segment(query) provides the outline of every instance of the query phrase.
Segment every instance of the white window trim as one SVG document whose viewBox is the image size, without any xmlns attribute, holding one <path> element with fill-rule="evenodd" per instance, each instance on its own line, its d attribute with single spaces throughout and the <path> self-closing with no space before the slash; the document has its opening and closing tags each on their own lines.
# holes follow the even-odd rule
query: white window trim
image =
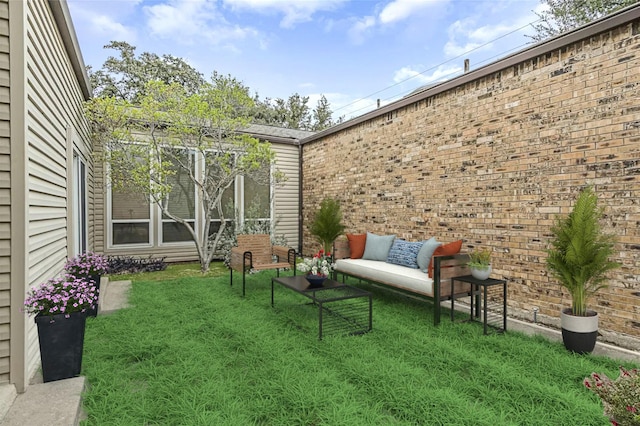
<svg viewBox="0 0 640 426">
<path fill-rule="evenodd" d="M 149 219 L 130 219 L 126 220 L 122 219 L 113 220 L 112 207 L 112 187 L 109 170 L 109 166 L 108 162 L 105 166 L 107 171 L 106 208 L 106 221 L 107 225 L 106 229 L 107 241 L 107 248 L 115 250 L 134 248 L 145 248 L 154 247 L 154 236 L 155 222 L 153 212 L 154 203 L 150 200 L 149 205 Z M 120 223 L 148 223 L 149 227 L 149 238 L 148 242 L 144 243 L 114 244 L 113 239 L 113 225 Z"/>
<path fill-rule="evenodd" d="M 149 219 L 132 219 L 128 220 L 122 219 L 114 220 L 112 216 L 112 186 L 110 180 L 107 185 L 106 198 L 107 248 L 114 250 L 121 250 L 141 248 L 168 247 L 190 248 L 195 246 L 195 241 L 191 241 L 163 242 L 163 223 L 175 222 L 171 219 L 163 219 L 162 208 L 153 201 L 149 202 Z M 145 243 L 113 244 L 113 225 L 119 223 L 148 223 L 149 229 L 149 241 Z M 234 216 L 226 221 L 236 221 L 241 227 L 245 225 L 244 190 L 244 176 L 237 176 L 234 182 Z M 275 214 L 275 202 L 274 165 L 270 165 L 270 201 L 269 205 L 270 211 L 269 217 L 254 219 L 252 220 L 268 220 L 272 233 L 275 228 L 274 218 Z M 203 231 L 204 224 L 202 223 L 204 214 L 198 206 L 201 207 L 200 196 L 196 188 L 194 196 L 196 208 L 194 222 L 195 226 L 194 231 L 198 234 Z M 202 155 L 199 151 L 191 151 L 195 154 L 196 173 L 204 173 Z M 212 224 L 220 219 L 211 219 Z"/>
<path fill-rule="evenodd" d="M 269 220 L 271 233 L 273 234 L 275 227 L 274 221 L 275 209 L 275 182 L 273 177 L 275 172 L 275 166 L 272 164 L 269 171 L 269 217 L 250 219 L 260 221 L 265 220 Z M 244 187 L 244 176 L 239 176 L 240 181 L 238 191 L 240 194 L 241 200 L 238 208 L 239 216 L 238 220 L 243 227 L 245 223 L 245 207 L 244 198 L 245 194 Z"/>
<path fill-rule="evenodd" d="M 107 191 L 107 220 L 108 226 L 107 228 L 108 248 L 111 249 L 142 248 L 153 247 L 154 243 L 154 231 L 155 223 L 152 212 L 153 207 L 153 203 L 149 203 L 149 219 L 114 220 L 112 217 L 112 189 L 110 184 Z M 144 243 L 113 244 L 113 224 L 126 224 L 133 223 L 148 223 L 149 227 L 149 242 Z"/>
<path fill-rule="evenodd" d="M 164 223 L 178 223 L 171 219 L 164 219 L 162 209 L 157 203 L 155 206 L 156 207 L 159 220 L 159 223 L 157 231 L 158 235 L 158 247 L 195 247 L 195 242 L 193 239 L 186 241 L 182 241 L 164 242 Z M 194 206 L 195 210 L 193 219 L 185 220 L 188 222 L 194 221 L 193 227 L 197 236 L 199 233 L 199 226 L 201 214 L 198 207 L 201 203 L 197 188 L 194 185 Z M 185 149 L 189 151 L 194 155 L 195 173 L 197 174 L 202 173 L 200 163 L 201 165 L 200 153 L 195 150 L 179 147 L 167 147 L 174 149 Z"/>
<path fill-rule="evenodd" d="M 86 163 L 77 151 L 73 151 L 73 193 L 72 197 L 73 202 L 72 207 L 73 235 L 73 254 L 77 255 L 84 251 L 88 250 L 88 194 L 87 185 L 88 173 Z"/>
</svg>

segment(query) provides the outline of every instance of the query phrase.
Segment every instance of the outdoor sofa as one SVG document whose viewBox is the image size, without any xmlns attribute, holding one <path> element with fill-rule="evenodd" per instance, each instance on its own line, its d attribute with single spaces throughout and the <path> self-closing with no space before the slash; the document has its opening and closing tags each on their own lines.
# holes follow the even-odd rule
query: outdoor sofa
<svg viewBox="0 0 640 426">
<path fill-rule="evenodd" d="M 337 279 L 349 276 L 387 287 L 427 299 L 434 302 L 434 325 L 440 324 L 440 302 L 451 299 L 451 277 L 469 274 L 466 264 L 469 260 L 468 254 L 460 254 L 462 239 L 446 244 L 440 243 L 434 238 L 425 241 L 411 242 L 397 238 L 393 235 L 377 235 L 369 232 L 365 234 L 349 234 L 336 240 L 333 254 L 335 262 L 334 273 Z M 470 286 L 456 281 L 453 293 L 455 298 L 471 294 Z"/>
</svg>

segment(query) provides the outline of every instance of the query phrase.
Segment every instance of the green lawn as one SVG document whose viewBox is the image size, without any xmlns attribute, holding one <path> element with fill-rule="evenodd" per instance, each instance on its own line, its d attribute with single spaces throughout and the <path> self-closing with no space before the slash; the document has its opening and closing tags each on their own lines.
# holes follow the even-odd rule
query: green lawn
<svg viewBox="0 0 640 426">
<path fill-rule="evenodd" d="M 512 425 L 608 425 L 599 399 L 582 385 L 583 379 L 595 370 L 616 378 L 619 361 L 593 356 L 578 356 L 567 352 L 560 343 L 512 332 L 483 336 L 480 323 L 450 323 L 445 309 L 440 327 L 432 326 L 432 305 L 362 285 L 374 293 L 373 331 L 362 336 L 330 335 L 319 341 L 317 337 L 316 309 L 306 304 L 308 299 L 276 285 L 276 307 L 270 306 L 270 271 L 248 276 L 247 296 L 242 299 L 240 274 L 230 289 L 227 272 L 217 277 L 179 276 L 161 281 L 145 281 L 144 274 L 135 277 L 130 298 L 133 307 L 87 320 L 83 369 L 89 385 L 83 402 L 89 425 Z"/>
</svg>

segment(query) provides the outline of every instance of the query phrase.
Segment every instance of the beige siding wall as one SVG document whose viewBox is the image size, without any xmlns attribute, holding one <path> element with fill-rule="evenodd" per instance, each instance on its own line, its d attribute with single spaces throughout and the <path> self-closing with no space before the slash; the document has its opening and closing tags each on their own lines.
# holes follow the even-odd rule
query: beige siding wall
<svg viewBox="0 0 640 426">
<path fill-rule="evenodd" d="M 71 211 L 67 190 L 71 173 L 68 160 L 72 157 L 74 148 L 85 157 L 90 170 L 91 164 L 88 128 L 82 114 L 84 96 L 74 72 L 48 3 L 42 0 L 25 1 L 27 20 L 24 60 L 26 68 L 25 79 L 24 120 L 26 128 L 21 131 L 25 140 L 22 145 L 26 151 L 26 200 L 14 199 L 14 203 L 26 203 L 26 248 L 24 253 L 26 276 L 25 283 L 12 282 L 12 287 L 24 294 L 28 287 L 36 285 L 60 273 L 67 257 L 71 225 L 69 216 Z M 39 362 L 39 354 L 36 329 L 30 317 L 26 324 L 26 351 L 27 375 L 32 376 Z M 89 202 L 92 203 L 92 186 L 89 180 Z M 15 137 L 22 137 L 18 130 Z M 20 310 L 20 305 L 11 308 Z"/>
<path fill-rule="evenodd" d="M 289 246 L 297 249 L 299 237 L 299 178 L 299 147 L 296 145 L 272 144 L 272 148 L 276 153 L 277 157 L 276 164 L 277 169 L 285 174 L 286 180 L 275 188 L 274 198 L 275 230 L 276 235 L 285 237 Z"/>
<path fill-rule="evenodd" d="M 616 259 L 624 265 L 611 276 L 610 287 L 597 295 L 590 304 L 600 313 L 600 330 L 607 339 L 628 340 L 640 348 L 640 118 L 640 22 L 634 22 L 549 52 L 363 122 L 303 145 L 304 249 L 314 243 L 308 232 L 311 211 L 305 207 L 316 204 L 327 194 L 342 201 L 348 232 L 394 233 L 406 239 L 419 240 L 434 236 L 442 242 L 464 239 L 463 251 L 478 246 L 492 248 L 494 275 L 507 278 L 510 313 L 532 320 L 534 306 L 541 309 L 538 317 L 556 325 L 561 307 L 570 305 L 570 296 L 549 278 L 545 266 L 550 227 L 558 213 L 568 214 L 582 185 L 593 184 L 606 213 L 605 230 L 617 234 Z"/>
<path fill-rule="evenodd" d="M 10 154 L 9 123 L 10 119 L 9 108 L 10 103 L 9 94 L 9 13 L 7 1 L 0 1 L 0 8 L 0 247 L 0 378 L 0 384 L 9 382 L 10 356 L 10 311 L 11 307 L 10 292 L 10 272 L 8 267 L 10 255 L 10 183 Z"/>
<path fill-rule="evenodd" d="M 93 210 L 94 228 L 92 233 L 93 235 L 94 247 L 97 252 L 108 254 L 107 237 L 106 233 L 107 231 L 106 200 L 107 188 L 106 173 L 103 164 L 99 161 L 95 161 L 93 171 L 93 181 L 95 186 Z M 94 154 L 99 158 L 103 153 L 99 144 L 94 145 Z"/>
</svg>

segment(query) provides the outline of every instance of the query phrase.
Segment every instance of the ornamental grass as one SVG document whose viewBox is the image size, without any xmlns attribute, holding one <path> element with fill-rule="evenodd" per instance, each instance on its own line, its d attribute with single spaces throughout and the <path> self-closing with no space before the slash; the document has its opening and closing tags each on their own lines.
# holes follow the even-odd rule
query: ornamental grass
<svg viewBox="0 0 640 426">
<path fill-rule="evenodd" d="M 603 357 L 575 355 L 566 351 L 561 343 L 513 332 L 483 336 L 481 323 L 450 322 L 445 308 L 440 326 L 432 325 L 432 303 L 409 298 L 365 284 L 360 286 L 373 292 L 373 331 L 363 335 L 328 334 L 321 342 L 317 338 L 317 308 L 307 304 L 310 300 L 276 284 L 275 307 L 271 307 L 271 271 L 247 276 L 247 295 L 243 299 L 240 286 L 230 287 L 228 273 L 217 278 L 179 277 L 164 281 L 144 281 L 144 273 L 132 285 L 129 308 L 87 320 L 83 369 L 89 385 L 84 397 L 85 425 L 516 425 L 608 425 L 600 399 L 583 385 L 583 379 L 595 371 L 615 375 L 620 364 L 630 369 L 637 366 Z"/>
</svg>

